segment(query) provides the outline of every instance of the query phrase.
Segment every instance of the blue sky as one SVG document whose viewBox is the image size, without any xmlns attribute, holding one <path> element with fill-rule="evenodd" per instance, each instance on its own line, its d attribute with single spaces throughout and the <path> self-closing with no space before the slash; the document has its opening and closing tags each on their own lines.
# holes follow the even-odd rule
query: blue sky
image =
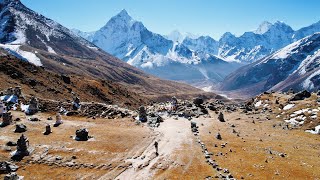
<svg viewBox="0 0 320 180">
<path fill-rule="evenodd" d="M 228 31 L 239 36 L 246 31 L 255 30 L 261 22 L 265 20 L 272 22 L 279 20 L 289 24 L 294 30 L 311 24 L 320 20 L 320 0 L 21 0 L 26 6 L 52 19 L 69 28 L 76 28 L 85 31 L 92 31 L 97 30 L 103 26 L 113 16 L 120 12 L 122 9 L 126 9 L 131 16 L 135 19 L 143 22 L 148 29 L 159 34 L 167 34 L 174 30 L 178 30 L 182 32 L 189 32 L 194 34 L 209 35 L 217 39 L 224 33 Z"/>
</svg>

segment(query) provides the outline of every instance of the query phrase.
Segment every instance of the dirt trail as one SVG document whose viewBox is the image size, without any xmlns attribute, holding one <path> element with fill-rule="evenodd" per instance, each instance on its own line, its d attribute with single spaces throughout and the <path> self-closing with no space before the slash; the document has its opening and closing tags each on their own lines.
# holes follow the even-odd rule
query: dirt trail
<svg viewBox="0 0 320 180">
<path fill-rule="evenodd" d="M 116 179 L 151 179 L 158 169 L 163 168 L 163 166 L 167 166 L 173 162 L 173 158 L 172 154 L 178 149 L 182 148 L 182 144 L 192 144 L 192 135 L 190 129 L 190 122 L 183 119 L 175 120 L 171 118 L 167 118 L 163 123 L 161 123 L 160 127 L 155 129 L 156 136 L 155 140 L 150 144 L 148 144 L 146 149 L 140 156 L 132 158 L 125 160 L 133 165 L 131 166 L 119 175 Z M 154 144 L 156 140 L 159 144 L 159 154 L 160 155 L 156 156 Z"/>
</svg>

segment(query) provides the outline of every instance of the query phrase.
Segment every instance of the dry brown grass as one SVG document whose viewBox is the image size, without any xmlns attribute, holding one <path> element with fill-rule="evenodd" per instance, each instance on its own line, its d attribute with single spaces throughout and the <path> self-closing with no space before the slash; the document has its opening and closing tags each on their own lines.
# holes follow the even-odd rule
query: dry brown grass
<svg viewBox="0 0 320 180">
<path fill-rule="evenodd" d="M 216 114 L 212 114 L 212 121 L 201 121 L 206 125 L 200 128 L 201 138 L 208 148 L 208 150 L 215 153 L 222 152 L 225 156 L 215 156 L 213 157 L 221 167 L 228 168 L 233 175 L 238 179 L 242 177 L 246 179 L 319 179 L 320 175 L 319 158 L 320 160 L 320 151 L 319 136 L 310 134 L 303 131 L 303 129 L 288 130 L 284 130 L 279 126 L 274 129 L 273 124 L 283 123 L 283 120 L 273 118 L 280 112 L 276 112 L 279 107 L 273 107 L 275 114 L 271 113 L 246 115 L 238 112 L 232 113 L 225 113 L 226 123 L 218 122 Z M 296 102 L 298 105 L 289 112 L 305 107 L 308 104 L 314 104 L 314 97 L 306 101 Z M 276 100 L 271 96 L 264 96 L 260 99 L 269 99 L 274 102 Z M 222 136 L 223 140 L 217 140 L 215 137 L 218 131 Z M 236 134 L 232 133 L 232 128 L 241 133 L 238 138 Z M 220 145 L 226 142 L 228 143 L 225 148 L 221 148 Z M 281 103 L 289 96 L 281 96 Z M 278 153 L 285 153 L 286 157 L 280 157 Z M 266 119 L 267 116 L 271 117 L 271 121 Z M 230 127 L 231 124 L 235 124 L 235 128 Z M 272 152 L 272 154 L 269 153 L 269 148 Z M 219 147 L 214 147 L 215 143 Z"/>
<path fill-rule="evenodd" d="M 79 165 L 82 164 L 93 164 L 95 168 L 83 167 L 79 168 L 73 167 L 60 167 L 56 165 L 50 165 L 47 160 L 41 163 L 29 164 L 25 164 L 31 157 L 27 157 L 21 162 L 17 164 L 22 167 L 18 170 L 18 174 L 26 177 L 26 179 L 43 179 L 44 177 L 58 179 L 74 179 L 86 177 L 85 179 L 94 179 L 110 172 L 110 178 L 114 177 L 123 170 L 117 166 L 124 164 L 124 159 L 135 154 L 135 150 L 139 150 L 152 136 L 147 128 L 135 125 L 131 120 L 127 119 L 110 120 L 104 119 L 95 119 L 95 120 L 83 118 L 65 117 L 64 124 L 56 128 L 52 128 L 53 133 L 47 136 L 42 135 L 46 123 L 54 123 L 49 121 L 45 120 L 48 116 L 47 114 L 36 115 L 43 120 L 40 122 L 29 122 L 25 120 L 24 115 L 15 112 L 14 117 L 22 117 L 22 122 L 27 125 L 28 130 L 25 134 L 29 139 L 31 146 L 35 149 L 32 155 L 44 153 L 45 147 L 49 147 L 47 157 L 51 157 L 61 156 L 64 162 L 71 161 L 73 156 L 76 156 L 75 163 Z M 14 125 L 0 129 L 2 137 L 0 140 L 0 144 L 4 144 L 9 140 L 15 141 L 21 134 L 13 133 Z M 85 142 L 79 142 L 70 137 L 75 135 L 75 131 L 82 126 L 88 128 L 90 134 L 93 138 Z M 8 160 L 10 156 L 8 151 L 0 150 L 0 160 Z M 103 165 L 110 166 L 110 168 L 102 168 L 96 167 Z"/>
</svg>

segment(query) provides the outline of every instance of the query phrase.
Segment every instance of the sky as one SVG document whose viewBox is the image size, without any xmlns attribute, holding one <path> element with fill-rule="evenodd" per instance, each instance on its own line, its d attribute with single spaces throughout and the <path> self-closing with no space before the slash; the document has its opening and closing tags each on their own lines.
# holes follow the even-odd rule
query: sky
<svg viewBox="0 0 320 180">
<path fill-rule="evenodd" d="M 176 30 L 185 33 L 187 32 L 198 35 L 208 35 L 218 40 L 225 32 L 230 32 L 238 36 L 247 31 L 253 31 L 264 21 L 274 22 L 279 20 L 284 22 L 289 25 L 295 30 L 312 24 L 320 20 L 320 0 L 21 0 L 22 3 L 33 10 L 69 28 L 75 28 L 86 32 L 95 31 L 99 29 L 106 24 L 109 19 L 119 13 L 122 9 L 126 9 L 131 16 L 135 19 L 142 22 L 150 31 L 164 35 Z"/>
</svg>

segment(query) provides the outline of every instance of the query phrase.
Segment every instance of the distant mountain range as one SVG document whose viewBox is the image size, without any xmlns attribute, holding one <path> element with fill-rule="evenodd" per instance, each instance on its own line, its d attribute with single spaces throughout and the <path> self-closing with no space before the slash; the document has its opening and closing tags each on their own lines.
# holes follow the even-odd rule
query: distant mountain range
<svg viewBox="0 0 320 180">
<path fill-rule="evenodd" d="M 190 83 L 199 82 L 205 82 L 202 84 L 215 84 L 222 81 L 229 74 L 239 67 L 256 61 L 267 56 L 276 51 L 304 37 L 320 31 L 320 21 L 310 26 L 295 31 L 289 26 L 282 22 L 277 21 L 276 23 L 264 22 L 253 32 L 247 32 L 238 37 L 228 32 L 223 35 L 218 41 L 208 36 L 190 37 L 193 35 L 183 35 L 177 31 L 165 36 L 151 32 L 140 22 L 135 20 L 128 14 L 126 10 L 122 10 L 120 13 L 110 19 L 105 26 L 95 32 L 86 33 L 75 29 L 73 32 L 86 39 L 107 52 L 147 72 L 158 76 L 162 78 L 183 81 Z"/>
<path fill-rule="evenodd" d="M 227 77 L 222 83 L 221 90 L 226 91 L 238 91 L 246 94 L 250 94 L 254 95 L 264 91 L 268 91 L 272 90 L 279 91 L 286 91 L 292 88 L 297 91 L 306 89 L 312 91 L 320 89 L 320 32 L 306 37 L 283 48 L 270 55 L 265 57 L 260 60 L 239 69 Z"/>
<path fill-rule="evenodd" d="M 240 63 L 230 63 L 210 52 L 218 52 L 206 47 L 209 47 L 213 45 L 210 43 L 216 43 L 211 37 L 200 37 L 196 40 L 190 39 L 188 42 L 181 34 L 177 32 L 167 38 L 159 34 L 154 33 L 150 31 L 140 22 L 135 20 L 128 14 L 126 10 L 122 10 L 120 13 L 110 19 L 105 26 L 88 37 L 85 33 L 74 29 L 74 32 L 90 41 L 97 46 L 109 53 L 129 63 L 129 64 L 139 68 L 147 72 L 166 79 L 176 80 L 190 82 L 188 83 L 203 81 L 218 82 L 222 81 L 225 76 L 240 66 Z M 183 40 L 183 42 L 178 42 Z"/>
</svg>

